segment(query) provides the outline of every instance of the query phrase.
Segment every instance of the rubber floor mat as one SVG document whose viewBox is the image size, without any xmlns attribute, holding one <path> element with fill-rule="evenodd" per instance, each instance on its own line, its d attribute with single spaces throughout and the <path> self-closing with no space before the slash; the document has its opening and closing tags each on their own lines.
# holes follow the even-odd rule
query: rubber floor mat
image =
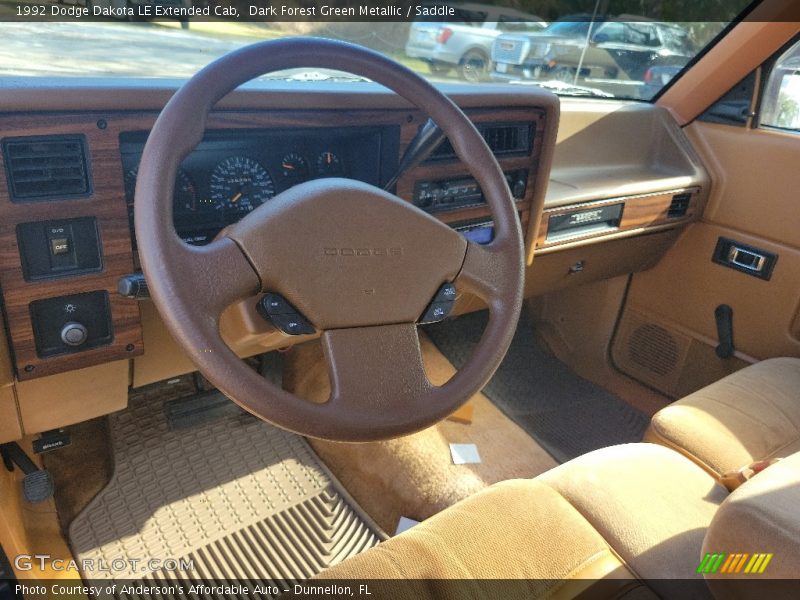
<svg viewBox="0 0 800 600">
<path fill-rule="evenodd" d="M 243 411 L 192 427 L 169 430 L 163 400 L 145 398 L 108 417 L 114 455 L 114 473 L 109 483 L 73 521 L 68 529 L 71 545 L 80 565 L 112 565 L 108 572 L 82 571 L 85 580 L 113 579 L 126 582 L 155 583 L 178 579 L 199 584 L 226 579 L 245 580 L 280 585 L 303 580 L 344 559 L 373 546 L 385 537 L 354 503 L 320 461 L 303 438 L 260 422 Z M 151 559 L 163 562 L 146 564 Z"/>
<path fill-rule="evenodd" d="M 648 416 L 596 385 L 578 376 L 563 363 L 541 349 L 535 340 L 533 326 L 524 312 L 508 353 L 495 375 L 483 391 L 485 395 L 534 438 L 557 460 L 562 462 L 596 449 L 616 444 L 640 441 L 649 421 Z M 463 365 L 478 342 L 488 320 L 488 311 L 483 311 L 466 315 L 428 327 L 426 331 L 443 354 L 458 368 Z"/>
</svg>

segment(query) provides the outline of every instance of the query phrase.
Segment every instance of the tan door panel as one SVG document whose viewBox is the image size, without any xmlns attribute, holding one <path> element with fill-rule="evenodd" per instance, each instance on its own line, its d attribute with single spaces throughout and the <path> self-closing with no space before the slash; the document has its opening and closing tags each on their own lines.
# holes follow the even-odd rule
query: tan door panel
<svg viewBox="0 0 800 600">
<path fill-rule="evenodd" d="M 791 246 L 800 248 L 800 170 L 798 166 L 800 158 L 800 134 L 696 122 L 684 130 L 697 148 L 705 157 L 707 165 L 713 174 L 714 184 L 704 215 L 704 220 Z"/>
<path fill-rule="evenodd" d="M 613 358 L 621 370 L 672 396 L 685 394 L 748 362 L 777 356 L 800 355 L 800 199 L 797 193 L 800 188 L 800 135 L 696 122 L 685 129 L 712 174 L 713 186 L 702 221 L 690 226 L 654 269 L 633 275 L 626 305 L 614 343 Z M 686 346 L 686 358 L 668 376 L 648 371 L 631 359 L 631 336 L 638 326 L 653 324 Z M 768 281 L 713 262 L 712 257 L 720 236 L 778 255 L 778 259 Z M 718 340 L 714 311 L 722 303 L 733 308 L 733 333 L 737 359 L 721 359 L 713 352 Z M 649 346 L 654 355 L 664 352 L 655 342 Z"/>
</svg>

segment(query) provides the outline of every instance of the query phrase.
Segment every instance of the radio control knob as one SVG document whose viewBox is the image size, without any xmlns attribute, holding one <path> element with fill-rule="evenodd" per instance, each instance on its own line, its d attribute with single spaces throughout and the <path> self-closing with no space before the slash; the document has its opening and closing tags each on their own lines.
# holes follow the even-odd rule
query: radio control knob
<svg viewBox="0 0 800 600">
<path fill-rule="evenodd" d="M 69 322 L 62 328 L 60 336 L 65 345 L 76 347 L 85 343 L 88 337 L 88 331 L 86 327 L 80 323 L 76 322 Z"/>
</svg>

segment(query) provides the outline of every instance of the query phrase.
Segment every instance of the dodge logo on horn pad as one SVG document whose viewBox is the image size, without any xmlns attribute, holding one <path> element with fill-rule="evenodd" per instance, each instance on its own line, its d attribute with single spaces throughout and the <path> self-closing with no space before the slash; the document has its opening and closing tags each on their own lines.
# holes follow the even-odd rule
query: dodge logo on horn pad
<svg viewBox="0 0 800 600">
<path fill-rule="evenodd" d="M 403 256 L 403 247 L 379 248 L 364 248 L 342 247 L 327 247 L 323 249 L 325 256 L 356 256 L 363 257 L 376 256 L 374 257 L 383 256 L 387 257 L 394 256 Z"/>
</svg>

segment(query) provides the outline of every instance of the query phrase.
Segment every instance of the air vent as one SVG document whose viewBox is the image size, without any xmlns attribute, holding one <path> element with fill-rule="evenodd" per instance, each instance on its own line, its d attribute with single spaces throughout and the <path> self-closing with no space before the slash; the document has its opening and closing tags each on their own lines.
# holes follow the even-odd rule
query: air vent
<svg viewBox="0 0 800 600">
<path fill-rule="evenodd" d="M 691 201 L 692 195 L 689 193 L 685 193 L 681 194 L 678 194 L 673 197 L 667 213 L 668 218 L 680 218 L 686 216 Z"/>
<path fill-rule="evenodd" d="M 60 136 L 58 137 L 33 137 L 8 139 L 2 143 L 9 189 L 12 201 L 28 201 L 55 198 L 66 198 L 90 195 L 90 185 L 86 157 L 84 136 Z"/>
<path fill-rule="evenodd" d="M 476 126 L 495 156 L 522 155 L 530 154 L 532 147 L 531 133 L 532 128 L 530 123 L 508 123 L 504 124 L 480 124 Z M 445 140 L 432 154 L 429 160 L 448 160 L 456 157 L 455 152 L 449 140 Z"/>
</svg>

